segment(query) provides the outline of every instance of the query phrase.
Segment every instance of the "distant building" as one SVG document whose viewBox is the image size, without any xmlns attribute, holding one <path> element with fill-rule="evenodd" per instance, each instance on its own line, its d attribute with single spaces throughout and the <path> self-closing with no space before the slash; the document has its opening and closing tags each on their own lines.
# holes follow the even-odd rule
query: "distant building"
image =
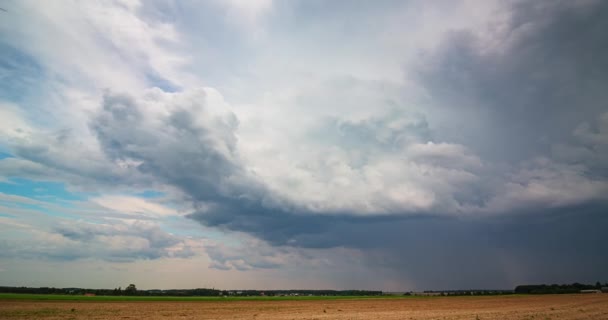
<svg viewBox="0 0 608 320">
<path fill-rule="evenodd" d="M 580 290 L 580 293 L 600 293 L 603 291 L 594 289 L 590 289 L 588 290 Z"/>
<path fill-rule="evenodd" d="M 412 295 L 423 296 L 441 296 L 442 294 L 442 292 L 412 292 Z"/>
</svg>

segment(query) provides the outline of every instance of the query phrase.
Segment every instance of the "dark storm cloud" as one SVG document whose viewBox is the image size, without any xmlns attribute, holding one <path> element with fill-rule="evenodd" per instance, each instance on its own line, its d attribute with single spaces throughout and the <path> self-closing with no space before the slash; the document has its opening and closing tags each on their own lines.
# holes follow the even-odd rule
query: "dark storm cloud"
<svg viewBox="0 0 608 320">
<path fill-rule="evenodd" d="M 436 106 L 448 120 L 444 124 L 449 127 L 445 134 L 476 149 L 484 158 L 521 160 L 542 152 L 548 152 L 552 143 L 572 140 L 572 133 L 579 124 L 599 116 L 608 110 L 606 85 L 608 81 L 608 39 L 605 34 L 608 29 L 608 4 L 604 1 L 527 1 L 518 2 L 510 7 L 510 18 L 505 22 L 498 23 L 478 32 L 466 30 L 455 31 L 447 37 L 438 51 L 431 54 L 419 71 L 421 80 L 435 100 Z"/>
<path fill-rule="evenodd" d="M 351 239 L 367 239 L 381 251 L 385 252 L 383 263 L 403 271 L 404 277 L 433 288 L 490 286 L 507 288 L 523 282 L 550 282 L 595 281 L 606 278 L 605 271 L 608 260 L 599 253 L 608 249 L 603 239 L 608 219 L 605 214 L 608 208 L 605 203 L 560 209 L 481 219 L 476 218 L 403 220 L 389 223 L 365 226 L 367 230 L 345 236 Z M 376 235 L 372 239 L 363 236 L 367 233 Z"/>
<path fill-rule="evenodd" d="M 485 160 L 515 162 L 539 155 L 553 157 L 556 144 L 581 147 L 583 153 L 590 153 L 582 171 L 594 181 L 603 181 L 605 175 L 596 170 L 604 154 L 606 142 L 600 126 L 592 130 L 598 138 L 592 146 L 577 139 L 576 131 L 583 123 L 592 123 L 608 110 L 606 88 L 608 81 L 608 4 L 604 2 L 531 2 L 513 4 L 509 24 L 496 34 L 494 48 L 482 50 L 483 45 L 474 33 L 464 30 L 448 35 L 443 45 L 419 74 L 437 105 L 449 117 L 448 130 L 441 132 L 442 138 L 474 148 Z M 355 217 L 347 215 L 312 215 L 268 208 L 256 202 L 233 203 L 218 211 L 193 214 L 192 218 L 205 224 L 248 232 L 276 244 L 318 248 L 340 246 L 360 248 L 372 252 L 384 252 L 383 261 L 372 262 L 403 270 L 404 277 L 432 287 L 494 286 L 505 287 L 528 281 L 543 282 L 591 281 L 604 279 L 608 260 L 603 254 L 608 248 L 603 238 L 608 221 L 608 205 L 602 201 L 555 208 L 540 205 L 497 217 L 457 218 L 422 215 L 406 217 Z"/>
<path fill-rule="evenodd" d="M 237 121 L 231 113 L 225 118 L 216 117 L 209 119 L 210 123 L 205 124 L 195 123 L 196 119 L 202 119 L 203 123 L 209 115 L 205 109 L 205 95 L 201 92 L 197 92 L 179 102 L 164 114 L 152 119 L 144 118 L 144 112 L 150 112 L 156 99 L 164 99 L 159 97 L 148 97 L 150 105 L 141 105 L 142 101 L 135 102 L 131 96 L 109 93 L 104 96 L 103 109 L 91 123 L 91 128 L 96 134 L 106 155 L 116 161 L 132 161 L 139 172 L 152 175 L 167 183 L 177 186 L 186 191 L 188 195 L 197 200 L 222 201 L 227 197 L 225 189 L 233 176 L 238 179 L 242 175 L 240 167 L 230 158 L 233 154 L 236 139 L 233 131 Z M 168 98 L 159 102 L 170 106 L 172 101 Z M 159 90 L 157 94 L 162 95 Z"/>
<path fill-rule="evenodd" d="M 581 175 L 592 181 L 606 184 L 606 146 L 608 142 L 604 119 L 608 111 L 608 37 L 608 4 L 604 1 L 533 1 L 518 2 L 512 6 L 508 23 L 491 26 L 482 32 L 487 38 L 468 30 L 456 31 L 447 36 L 439 50 L 431 55 L 419 71 L 420 78 L 444 118 L 435 133 L 440 138 L 470 146 L 487 162 L 504 162 L 517 167 L 518 161 L 540 156 L 575 166 Z M 440 287 L 442 282 L 465 286 L 535 282 L 595 281 L 606 278 L 607 258 L 599 253 L 608 249 L 604 238 L 607 224 L 608 205 L 605 199 L 558 207 L 549 206 L 538 203 L 525 209 L 511 209 L 508 215 L 496 217 L 402 221 L 380 228 L 387 244 L 398 244 L 389 252 L 395 254 L 394 265 L 401 265 L 405 273 L 415 276 L 418 281 Z M 591 133 L 595 139 L 581 139 L 580 130 Z M 533 170 L 543 171 L 549 169 L 542 164 Z M 579 193 L 583 186 L 572 189 L 570 193 Z M 530 181 L 516 181 L 525 184 Z"/>
<path fill-rule="evenodd" d="M 592 195 L 559 205 L 534 193 L 540 187 L 549 190 L 573 176 L 589 179 L 589 189 L 605 182 L 605 177 L 594 171 L 605 150 L 605 135 L 586 144 L 576 137 L 602 133 L 595 120 L 607 111 L 608 55 L 608 2 L 531 2 L 512 5 L 508 24 L 494 27 L 489 40 L 467 30 L 452 32 L 418 72 L 437 109 L 446 116 L 434 135 L 430 131 L 434 123 L 413 124 L 412 130 L 424 129 L 423 136 L 472 148 L 480 157 L 461 158 L 470 162 L 455 169 L 480 166 L 482 162 L 498 162 L 497 166 L 479 173 L 481 182 L 454 198 L 462 204 L 478 203 L 480 208 L 493 197 L 512 196 L 504 198 L 499 209 L 484 211 L 501 215 L 477 215 L 470 212 L 450 216 L 442 212 L 395 212 L 366 216 L 347 211 L 319 212 L 283 201 L 244 168 L 236 149 L 236 118 L 230 113 L 218 115 L 210 110 L 204 92 L 184 97 L 155 93 L 141 100 L 108 92 L 104 98 L 103 109 L 90 124 L 106 155 L 116 161 L 133 162 L 135 170 L 178 188 L 193 201 L 197 210 L 190 218 L 204 225 L 248 233 L 273 245 L 309 248 L 351 247 L 370 253 L 370 264 L 385 266 L 403 271 L 404 278 L 429 287 L 497 286 L 505 288 L 524 281 L 559 282 L 604 280 L 608 259 L 600 253 L 608 251 L 604 237 L 608 219 L 608 205 L 601 201 L 590 202 Z M 270 260 L 239 264 L 239 252 L 232 255 L 213 249 L 209 253 L 218 269 L 274 268 L 279 266 Z M 581 161 L 571 175 L 560 176 L 564 164 L 552 154 L 555 145 L 590 151 L 590 160 Z M 335 123 L 341 136 L 336 141 L 351 141 L 363 137 L 374 137 L 374 130 L 382 130 L 382 124 Z M 442 166 L 454 166 L 450 159 L 420 150 L 406 155 L 415 161 L 434 162 Z M 523 173 L 517 172 L 521 161 L 541 155 L 559 164 L 550 166 L 541 164 Z M 394 146 L 402 137 L 389 134 L 387 142 Z M 499 194 L 475 198 L 475 190 Z M 170 106 L 158 112 L 150 111 L 159 105 Z M 563 189 L 565 193 L 579 191 L 576 186 Z M 509 202 L 528 202 L 522 208 Z M 510 188 L 522 188 L 515 194 L 509 194 Z M 66 232 L 66 238 L 80 235 Z"/>
<path fill-rule="evenodd" d="M 271 212 L 242 207 L 243 214 L 216 211 L 212 214 L 190 216 L 204 224 L 247 232 L 265 240 L 273 245 L 312 248 L 348 247 L 360 249 L 367 253 L 369 266 L 383 267 L 401 271 L 404 281 L 419 287 L 440 289 L 451 288 L 510 288 L 520 283 L 533 282 L 543 282 L 552 283 L 580 281 L 594 282 L 605 278 L 608 259 L 602 252 L 608 251 L 608 244 L 603 241 L 608 223 L 608 203 L 594 203 L 584 205 L 558 209 L 540 209 L 536 211 L 491 217 L 447 217 L 422 215 L 410 217 L 370 217 L 297 215 L 289 212 Z M 248 260 L 252 258 L 245 253 L 231 258 Z"/>
<path fill-rule="evenodd" d="M 240 166 L 234 153 L 234 124 L 231 113 L 225 117 L 211 114 L 204 93 L 195 93 L 178 101 L 154 96 L 148 100 L 136 100 L 132 97 L 108 93 L 104 98 L 103 109 L 92 121 L 91 128 L 96 134 L 105 153 L 114 160 L 135 162 L 135 170 L 155 177 L 180 189 L 193 201 L 199 210 L 188 216 L 204 225 L 246 232 L 277 245 L 290 245 L 308 247 L 331 247 L 339 244 L 324 238 L 324 233 L 330 233 L 336 222 L 353 221 L 363 224 L 379 218 L 353 217 L 347 211 L 339 214 L 315 214 L 309 210 L 284 203 L 277 199 L 264 186 L 247 175 L 246 170 Z M 156 114 L 149 109 L 156 102 L 167 108 Z M 147 110 L 152 116 L 144 116 L 142 110 Z"/>
<path fill-rule="evenodd" d="M 104 100 L 103 109 L 92 122 L 91 126 L 101 143 L 104 152 L 113 159 L 136 162 L 136 170 L 155 177 L 180 189 L 200 209 L 189 217 L 208 226 L 246 232 L 276 244 L 287 244 L 294 236 L 302 234 L 319 234 L 328 229 L 332 216 L 313 215 L 306 210 L 288 206 L 275 199 L 263 185 L 247 176 L 246 171 L 239 164 L 234 153 L 234 124 L 230 113 L 227 118 L 217 117 L 209 112 L 205 94 L 199 93 L 191 97 L 180 100 L 174 108 L 170 107 L 151 119 L 145 119 L 142 112 L 146 107 L 145 102 L 123 95 L 107 94 Z M 163 106 L 172 104 L 168 99 L 160 101 Z M 227 129 L 217 135 L 218 127 Z M 184 103 L 191 104 L 183 108 Z"/>
</svg>

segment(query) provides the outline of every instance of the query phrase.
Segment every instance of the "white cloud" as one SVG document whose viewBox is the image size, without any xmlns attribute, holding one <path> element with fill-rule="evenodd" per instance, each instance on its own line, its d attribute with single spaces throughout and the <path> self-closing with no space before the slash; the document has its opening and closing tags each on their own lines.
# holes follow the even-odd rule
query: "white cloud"
<svg viewBox="0 0 608 320">
<path fill-rule="evenodd" d="M 180 215 L 177 210 L 137 197 L 114 195 L 103 195 L 105 196 L 96 197 L 89 200 L 92 202 L 100 205 L 103 207 L 123 213 L 131 215 L 140 216 L 138 215 L 147 216 L 158 217 Z"/>
<path fill-rule="evenodd" d="M 6 144 L 12 142 L 13 139 L 17 138 L 22 138 L 28 135 L 29 131 L 31 131 L 30 125 L 23 119 L 24 117 L 21 110 L 16 105 L 0 101 L 0 143 Z"/>
<path fill-rule="evenodd" d="M 226 1 L 216 1 L 221 5 L 228 7 L 228 12 L 226 18 L 229 22 L 243 28 L 243 32 L 248 33 L 255 41 L 255 38 L 263 36 L 264 30 L 261 19 L 273 9 L 273 0 L 228 0 Z"/>
<path fill-rule="evenodd" d="M 6 237 L 0 244 L 3 257 L 35 259 L 65 260 L 74 260 L 92 258 L 110 261 L 132 261 L 140 259 L 157 259 L 165 257 L 174 257 L 187 258 L 202 253 L 200 240 L 187 240 L 163 231 L 156 222 L 137 220 L 102 219 L 104 223 L 93 223 L 65 218 L 43 216 L 36 219 L 8 218 L 0 217 L 0 227 Z"/>
</svg>

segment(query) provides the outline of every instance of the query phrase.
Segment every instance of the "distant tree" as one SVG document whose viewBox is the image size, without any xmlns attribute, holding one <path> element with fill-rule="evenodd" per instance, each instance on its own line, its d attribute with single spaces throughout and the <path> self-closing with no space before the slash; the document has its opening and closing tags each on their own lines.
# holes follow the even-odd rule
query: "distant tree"
<svg viewBox="0 0 608 320">
<path fill-rule="evenodd" d="M 137 293 L 137 289 L 135 285 L 136 284 L 129 284 L 125 289 L 124 291 L 125 295 L 135 295 Z"/>
</svg>

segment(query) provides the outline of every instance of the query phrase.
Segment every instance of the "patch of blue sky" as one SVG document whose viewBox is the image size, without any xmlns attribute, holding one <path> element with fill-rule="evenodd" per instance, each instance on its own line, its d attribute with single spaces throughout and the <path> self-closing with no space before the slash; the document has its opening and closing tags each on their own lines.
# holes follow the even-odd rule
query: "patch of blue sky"
<svg viewBox="0 0 608 320">
<path fill-rule="evenodd" d="M 35 204 L 37 203 L 29 203 L 23 202 L 16 200 L 18 201 L 0 201 L 0 216 L 7 217 L 13 219 L 20 219 L 25 213 L 27 217 L 33 213 L 47 215 L 49 216 L 67 218 L 76 218 L 76 216 L 68 213 L 67 210 L 61 210 L 61 206 L 57 206 L 50 203 L 47 204 L 43 203 Z"/>
<path fill-rule="evenodd" d="M 83 200 L 87 198 L 86 194 L 70 192 L 66 189 L 65 184 L 59 182 L 41 181 L 37 181 L 20 178 L 12 178 L 8 181 L 4 182 L 0 182 L 0 192 L 7 194 L 21 196 L 56 203 L 64 203 L 71 201 Z"/>
<path fill-rule="evenodd" d="M 14 156 L 8 152 L 0 145 L 0 160 L 8 158 L 12 158 Z"/>
<path fill-rule="evenodd" d="M 38 95 L 40 91 L 41 81 L 39 80 L 46 78 L 44 69 L 35 59 L 19 50 L 0 40 L 0 83 L 3 83 L 0 87 L 0 98 L 11 102 L 20 104 L 26 102 L 31 95 Z"/>
<path fill-rule="evenodd" d="M 166 92 L 174 92 L 179 91 L 180 88 L 167 79 L 166 79 L 155 73 L 149 72 L 145 74 L 147 81 L 151 86 L 160 88 L 161 89 Z"/>
<path fill-rule="evenodd" d="M 27 203 L 15 201 L 11 202 L 5 201 L 1 203 L 7 206 L 6 207 L 12 208 L 16 208 L 27 209 L 37 211 L 45 211 L 48 209 L 42 204 L 38 205 L 40 204 Z"/>
<path fill-rule="evenodd" d="M 151 199 L 160 198 L 165 196 L 166 194 L 163 192 L 158 191 L 154 190 L 147 190 L 145 191 L 140 193 L 136 193 L 135 196 L 142 198 Z"/>
</svg>

